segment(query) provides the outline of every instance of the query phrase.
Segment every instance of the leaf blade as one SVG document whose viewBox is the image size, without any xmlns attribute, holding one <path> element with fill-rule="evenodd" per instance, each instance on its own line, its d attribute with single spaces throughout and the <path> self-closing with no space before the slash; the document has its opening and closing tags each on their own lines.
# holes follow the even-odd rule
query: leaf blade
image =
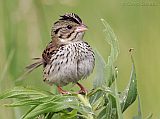
<svg viewBox="0 0 160 119">
<path fill-rule="evenodd" d="M 122 112 L 123 112 L 136 100 L 137 94 L 137 83 L 136 74 L 134 60 L 132 55 L 131 53 L 132 68 L 130 78 L 130 80 L 127 87 L 126 88 L 120 95 L 121 103 Z"/>
</svg>

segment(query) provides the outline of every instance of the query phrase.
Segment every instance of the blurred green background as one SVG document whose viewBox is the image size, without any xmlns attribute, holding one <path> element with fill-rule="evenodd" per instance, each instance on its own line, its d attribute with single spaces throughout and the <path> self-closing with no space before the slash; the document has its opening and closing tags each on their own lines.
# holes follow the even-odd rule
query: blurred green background
<svg viewBox="0 0 160 119">
<path fill-rule="evenodd" d="M 119 40 L 120 52 L 117 63 L 119 74 L 118 84 L 119 90 L 123 90 L 127 84 L 129 80 L 131 65 L 130 57 L 128 52 L 129 48 L 135 48 L 134 56 L 136 67 L 138 83 L 138 90 L 140 95 L 143 114 L 145 118 L 149 113 L 153 113 L 153 119 L 157 119 L 160 118 L 160 83 L 160 60 L 160 12 L 160 2 L 157 0 L 146 1 L 136 0 L 143 5 L 137 4 L 132 4 L 130 0 L 0 0 L 0 72 L 0 93 L 6 90 L 11 89 L 15 86 L 22 86 L 52 91 L 54 89 L 43 82 L 42 73 L 42 68 L 40 68 L 30 74 L 23 80 L 18 81 L 17 78 L 24 72 L 24 67 L 32 62 L 32 58 L 41 56 L 41 53 L 50 40 L 50 30 L 53 23 L 62 15 L 67 12 L 77 13 L 82 18 L 84 22 L 89 28 L 85 35 L 85 39 L 92 47 L 100 52 L 106 61 L 110 51 L 110 47 L 105 40 L 105 36 L 103 32 L 103 26 L 100 20 L 102 18 L 106 20 L 112 27 Z M 25 108 L 7 108 L 0 105 L 0 119 L 18 119 L 24 112 Z M 124 119 L 131 119 L 137 112 L 137 100 L 124 114 Z M 94 74 L 87 80 L 82 82 L 90 89 L 92 88 L 92 80 L 88 80 L 94 78 Z M 8 101 L 1 101 L 0 104 L 1 105 Z"/>
</svg>

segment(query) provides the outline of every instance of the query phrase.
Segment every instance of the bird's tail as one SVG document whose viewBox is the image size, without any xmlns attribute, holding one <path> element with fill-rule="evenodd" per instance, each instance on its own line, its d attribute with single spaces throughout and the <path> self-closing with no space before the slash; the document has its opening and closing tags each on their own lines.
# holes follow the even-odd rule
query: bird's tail
<svg viewBox="0 0 160 119">
<path fill-rule="evenodd" d="M 35 69 L 42 65 L 43 65 L 43 61 L 42 58 L 35 58 L 32 60 L 36 60 L 36 62 L 26 67 L 27 71 L 27 73 L 29 73 L 33 71 Z"/>
<path fill-rule="evenodd" d="M 28 67 L 25 67 L 26 70 L 18 77 L 16 81 L 20 81 L 26 78 L 24 77 L 35 69 L 42 65 L 44 64 L 42 63 L 44 63 L 42 58 L 34 58 L 32 59 L 37 61 L 36 62 L 32 64 L 27 66 Z"/>
</svg>

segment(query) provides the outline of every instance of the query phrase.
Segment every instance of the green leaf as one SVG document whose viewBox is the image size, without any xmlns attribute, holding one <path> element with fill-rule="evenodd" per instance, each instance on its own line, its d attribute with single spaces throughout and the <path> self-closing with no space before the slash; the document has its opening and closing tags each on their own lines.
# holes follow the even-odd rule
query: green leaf
<svg viewBox="0 0 160 119">
<path fill-rule="evenodd" d="M 115 80 L 113 87 L 114 87 L 115 98 L 116 106 L 116 115 L 115 116 L 119 119 L 123 119 L 122 112 L 121 108 L 120 101 L 118 93 L 117 86 L 116 77 Z"/>
<path fill-rule="evenodd" d="M 62 114 L 63 113 L 54 113 L 52 117 L 53 118 L 46 118 L 49 119 L 63 119 L 61 118 Z"/>
<path fill-rule="evenodd" d="M 22 98 L 27 98 L 40 97 L 44 97 L 48 96 L 53 95 L 52 93 L 45 91 L 32 90 L 32 89 L 20 87 L 16 87 L 10 91 L 7 92 L 0 95 L 0 99 L 13 98 L 21 99 Z"/>
<path fill-rule="evenodd" d="M 96 64 L 96 75 L 94 80 L 93 81 L 93 87 L 94 89 L 100 87 L 106 83 L 106 64 L 103 58 L 97 50 L 95 50 Z"/>
<path fill-rule="evenodd" d="M 17 107 L 18 106 L 32 106 L 30 110 L 24 115 L 21 117 L 25 119 L 33 118 L 37 116 L 45 113 L 58 112 L 63 112 L 63 115 L 68 115 L 68 117 L 73 116 L 73 112 L 75 116 L 75 112 L 76 111 L 64 113 L 63 111 L 69 108 L 76 110 L 77 110 L 78 113 L 82 114 L 82 116 L 88 116 L 90 112 L 91 116 L 93 113 L 91 109 L 91 107 L 88 101 L 87 100 L 89 99 L 84 98 L 86 102 L 85 104 L 78 99 L 80 99 L 79 96 L 84 97 L 79 94 L 80 95 L 53 95 L 53 94 L 49 92 L 41 91 L 25 88 L 19 87 L 17 87 L 7 92 L 1 95 L 0 94 L 0 99 L 14 98 L 18 99 L 13 103 L 11 104 L 7 104 L 7 106 Z"/>
<path fill-rule="evenodd" d="M 76 98 L 77 97 L 71 96 L 61 96 L 61 98 L 59 98 L 59 100 L 54 99 L 52 100 L 41 104 L 36 107 L 27 115 L 26 116 L 24 119 L 28 119 L 33 118 L 41 114 L 47 113 L 50 112 L 59 112 L 65 110 L 63 109 L 71 108 L 76 109 L 80 112 L 82 113 L 86 113 L 87 115 L 88 109 L 87 112 L 83 112 L 85 111 L 80 108 L 84 108 L 86 107 L 82 107 Z"/>
<path fill-rule="evenodd" d="M 134 62 L 132 55 L 131 53 L 132 68 L 130 79 L 130 81 L 127 87 L 120 95 L 120 99 L 122 111 L 123 112 L 136 100 L 137 94 L 137 83 L 136 74 Z"/>
<path fill-rule="evenodd" d="M 106 96 L 107 100 L 107 104 L 108 105 L 104 106 L 104 109 L 103 107 L 98 116 L 98 119 L 111 119 L 112 113 L 112 101 L 111 103 L 108 96 Z"/>
<path fill-rule="evenodd" d="M 103 95 L 103 91 L 97 90 L 94 94 L 89 97 L 90 104 L 93 105 L 94 105 L 97 100 L 101 97 L 103 97 L 104 93 Z"/>
<path fill-rule="evenodd" d="M 77 111 L 78 110 L 74 109 L 70 112 L 68 112 L 61 116 L 62 119 L 72 119 L 77 118 Z"/>
<path fill-rule="evenodd" d="M 26 117 L 29 113 L 37 107 L 37 105 L 32 107 L 20 118 L 22 119 Z"/>
<path fill-rule="evenodd" d="M 110 116 L 106 113 L 108 110 L 106 106 L 99 114 L 97 118 L 98 119 L 112 119 L 107 117 Z"/>
<path fill-rule="evenodd" d="M 102 22 L 105 28 L 104 31 L 106 36 L 106 40 L 107 42 L 111 47 L 111 52 L 109 58 L 108 56 L 108 60 L 107 65 L 101 55 L 96 51 L 95 55 L 96 53 L 97 66 L 98 66 L 97 71 L 98 72 L 94 81 L 94 88 L 101 87 L 103 87 L 103 89 L 102 91 L 98 91 L 93 95 L 91 96 L 90 101 L 93 107 L 94 111 L 97 108 L 101 107 L 105 108 L 101 110 L 98 116 L 98 118 L 113 118 L 115 117 L 117 113 L 116 109 L 118 104 L 120 105 L 119 103 L 115 101 L 115 100 L 119 101 L 119 97 L 116 97 L 117 92 L 116 91 L 118 90 L 115 90 L 111 93 L 104 91 L 109 89 L 107 88 L 110 87 L 113 82 L 114 82 L 116 77 L 117 77 L 117 73 L 114 73 L 118 70 L 115 70 L 114 65 L 114 64 L 117 59 L 119 52 L 119 48 L 118 41 L 113 31 L 108 23 L 103 19 L 101 19 Z M 104 103 L 101 103 L 100 104 L 100 99 L 103 102 L 103 100 L 107 103 L 106 106 L 103 107 L 102 104 Z M 107 97 L 104 99 L 104 96 Z M 112 101 L 111 99 L 110 97 L 112 97 Z"/>
<path fill-rule="evenodd" d="M 140 98 L 138 94 L 138 115 L 133 117 L 133 119 L 142 119 L 142 112 L 141 111 Z"/>
<path fill-rule="evenodd" d="M 93 90 L 91 91 L 93 92 L 91 92 L 87 95 L 89 99 L 89 101 L 92 106 L 97 105 L 98 105 L 97 102 L 98 104 L 98 100 L 103 100 L 99 98 L 105 97 L 104 96 L 109 94 L 114 96 L 114 94 L 112 90 L 108 87 L 103 87 L 105 86 L 98 88 L 97 88 Z M 98 107 L 102 105 L 100 105 L 96 108 L 100 108 Z"/>
<path fill-rule="evenodd" d="M 119 46 L 117 38 L 109 24 L 103 19 L 101 19 L 102 22 L 104 26 L 105 27 L 104 32 L 106 36 L 106 40 L 109 44 L 111 47 L 111 52 L 109 58 L 108 56 L 108 61 L 106 66 L 106 70 L 107 76 L 106 74 L 107 87 L 110 87 L 114 80 L 114 71 L 115 67 L 114 69 L 114 64 L 117 59 L 119 52 Z"/>
<path fill-rule="evenodd" d="M 28 99 L 25 98 L 22 100 L 17 101 L 11 104 L 5 104 L 5 106 L 14 107 L 22 106 L 26 106 L 37 105 L 43 103 L 47 101 L 49 101 L 53 98 L 51 97 L 37 97 L 39 98 L 34 98 L 30 99 L 26 98 Z"/>
<path fill-rule="evenodd" d="M 104 95 L 103 95 L 97 99 L 93 104 L 92 106 L 93 110 L 94 111 L 98 110 L 103 106 L 105 102 L 104 97 Z"/>
<path fill-rule="evenodd" d="M 97 75 L 96 73 L 96 78 L 94 79 L 93 88 L 101 87 L 102 85 L 106 85 L 107 83 L 107 87 L 110 87 L 114 80 L 114 64 L 117 59 L 119 52 L 119 47 L 117 38 L 109 24 L 103 19 L 101 19 L 102 22 L 105 28 L 104 27 L 104 32 L 106 36 L 106 40 L 107 42 L 111 47 L 111 52 L 109 58 L 108 56 L 108 60 L 107 65 L 105 61 L 97 50 L 95 52 L 97 64 L 96 66 L 97 72 L 96 70 Z"/>
<path fill-rule="evenodd" d="M 117 115 L 116 102 L 115 96 L 114 96 L 110 94 L 109 95 L 105 95 L 105 101 L 106 101 L 104 106 L 100 112 L 98 116 L 98 119 L 117 119 Z"/>
</svg>

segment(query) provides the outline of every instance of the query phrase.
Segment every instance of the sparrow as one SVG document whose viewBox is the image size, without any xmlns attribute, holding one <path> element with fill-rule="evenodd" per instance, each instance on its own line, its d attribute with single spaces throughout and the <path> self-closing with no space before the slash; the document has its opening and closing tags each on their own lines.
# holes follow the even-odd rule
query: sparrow
<svg viewBox="0 0 160 119">
<path fill-rule="evenodd" d="M 86 79 L 93 71 L 95 64 L 95 58 L 94 53 L 90 45 L 82 39 L 86 30 L 88 30 L 87 26 L 83 23 L 81 19 L 77 14 L 71 13 L 67 13 L 63 15 L 62 15 L 58 21 L 54 23 L 51 29 L 51 41 L 44 50 L 41 58 L 36 58 L 36 62 L 26 67 L 29 71 L 30 72 L 40 66 L 43 65 L 43 72 L 44 82 L 45 82 L 51 85 L 56 85 L 59 93 L 64 94 L 70 94 L 70 92 L 63 90 L 62 87 L 72 82 L 72 83 L 76 84 L 80 87 L 80 91 L 77 93 L 86 94 L 88 90 L 84 88 L 78 81 L 84 79 Z"/>
</svg>

